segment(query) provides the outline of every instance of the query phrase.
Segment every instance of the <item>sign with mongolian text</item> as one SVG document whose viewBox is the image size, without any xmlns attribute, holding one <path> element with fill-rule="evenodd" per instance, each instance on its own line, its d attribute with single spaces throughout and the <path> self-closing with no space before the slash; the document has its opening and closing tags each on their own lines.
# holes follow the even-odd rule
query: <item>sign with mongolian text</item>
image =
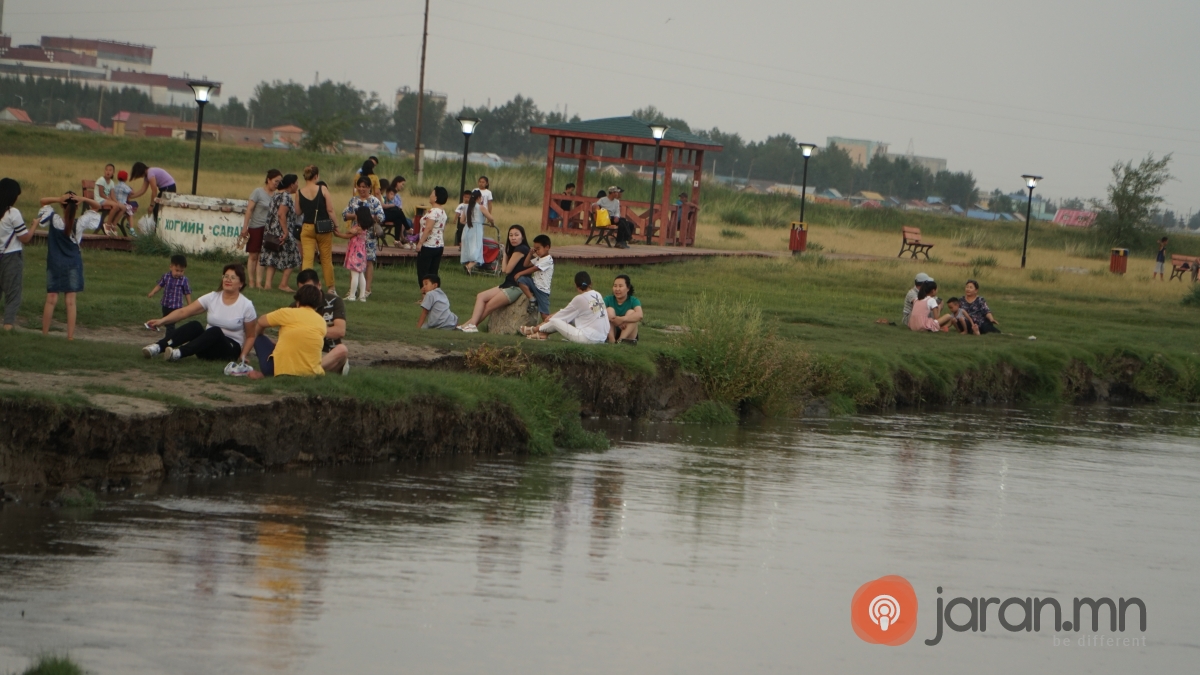
<svg viewBox="0 0 1200 675">
<path fill-rule="evenodd" d="M 175 195 L 170 200 L 162 201 L 157 224 L 158 235 L 165 243 L 189 252 L 196 253 L 219 250 L 233 254 L 242 253 L 243 246 L 240 238 L 247 201 L 184 195 Z"/>
</svg>

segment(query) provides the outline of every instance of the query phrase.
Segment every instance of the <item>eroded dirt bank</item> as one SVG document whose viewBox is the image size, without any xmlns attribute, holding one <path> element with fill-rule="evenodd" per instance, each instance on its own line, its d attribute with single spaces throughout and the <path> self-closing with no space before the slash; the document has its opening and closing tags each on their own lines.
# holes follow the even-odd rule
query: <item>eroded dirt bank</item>
<svg viewBox="0 0 1200 675">
<path fill-rule="evenodd" d="M 351 404 L 317 398 L 289 398 L 256 405 L 177 409 L 165 413 L 124 415 L 92 407 L 63 407 L 40 401 L 0 400 L 0 416 L 4 421 L 4 433 L 0 440 L 0 484 L 33 486 L 72 483 L 85 479 L 119 479 L 125 477 L 155 477 L 179 473 L 216 474 L 311 463 L 368 462 L 391 458 L 415 458 L 454 454 L 494 454 L 525 451 L 529 438 L 528 430 L 511 408 L 497 404 L 466 411 L 439 400 L 418 399 L 381 406 Z"/>
</svg>

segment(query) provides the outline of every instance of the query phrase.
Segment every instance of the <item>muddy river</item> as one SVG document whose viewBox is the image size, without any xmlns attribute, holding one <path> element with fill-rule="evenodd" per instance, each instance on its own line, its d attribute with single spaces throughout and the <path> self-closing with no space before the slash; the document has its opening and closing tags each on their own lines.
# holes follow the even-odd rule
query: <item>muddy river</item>
<svg viewBox="0 0 1200 675">
<path fill-rule="evenodd" d="M 509 457 L 172 480 L 103 496 L 97 509 L 53 509 L 19 503 L 0 507 L 0 673 L 19 671 L 39 652 L 65 653 L 98 674 L 335 673 L 835 673 L 1187 672 L 1200 654 L 1200 582 L 1200 412 L 1194 409 L 1065 408 L 908 413 L 715 429 L 680 425 L 608 425 L 612 450 L 543 458 Z M 919 602 L 915 636 L 897 648 L 866 643 L 851 628 L 851 600 L 859 586 L 888 574 L 907 578 Z M 997 605 L 1010 598 L 1055 598 L 1070 622 L 1075 598 L 1111 599 L 1124 621 L 1113 631 L 1103 602 L 1093 631 L 1090 605 L 1083 605 L 1083 631 L 1066 630 L 1045 610 L 1039 630 L 1023 629 L 1021 604 L 1004 610 L 1011 629 L 1001 626 Z M 936 608 L 964 597 L 947 617 Z"/>
</svg>

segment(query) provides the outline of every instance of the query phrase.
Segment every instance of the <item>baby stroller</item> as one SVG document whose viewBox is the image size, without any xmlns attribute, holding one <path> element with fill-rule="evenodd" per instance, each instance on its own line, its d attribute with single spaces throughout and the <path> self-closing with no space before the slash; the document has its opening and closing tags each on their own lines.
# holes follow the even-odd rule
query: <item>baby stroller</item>
<svg viewBox="0 0 1200 675">
<path fill-rule="evenodd" d="M 501 275 L 503 268 L 503 247 L 500 243 L 500 232 L 498 226 L 491 224 L 485 226 L 483 242 L 483 257 L 484 261 L 483 265 L 477 267 L 477 272 L 489 273 L 495 275 Z M 495 233 L 494 238 L 490 238 L 485 231 L 489 226 Z"/>
</svg>

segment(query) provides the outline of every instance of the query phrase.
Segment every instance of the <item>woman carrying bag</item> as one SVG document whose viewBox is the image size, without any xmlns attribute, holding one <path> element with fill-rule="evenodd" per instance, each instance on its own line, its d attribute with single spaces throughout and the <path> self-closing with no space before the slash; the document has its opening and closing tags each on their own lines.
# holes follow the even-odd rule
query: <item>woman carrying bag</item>
<svg viewBox="0 0 1200 675">
<path fill-rule="evenodd" d="M 312 269 L 317 252 L 319 251 L 324 281 L 328 290 L 336 294 L 332 250 L 336 218 L 332 205 L 328 188 L 318 183 L 320 170 L 314 165 L 309 165 L 304 169 L 305 187 L 299 190 L 299 203 L 304 222 L 301 232 L 301 246 L 303 254 L 302 269 Z"/>
</svg>

